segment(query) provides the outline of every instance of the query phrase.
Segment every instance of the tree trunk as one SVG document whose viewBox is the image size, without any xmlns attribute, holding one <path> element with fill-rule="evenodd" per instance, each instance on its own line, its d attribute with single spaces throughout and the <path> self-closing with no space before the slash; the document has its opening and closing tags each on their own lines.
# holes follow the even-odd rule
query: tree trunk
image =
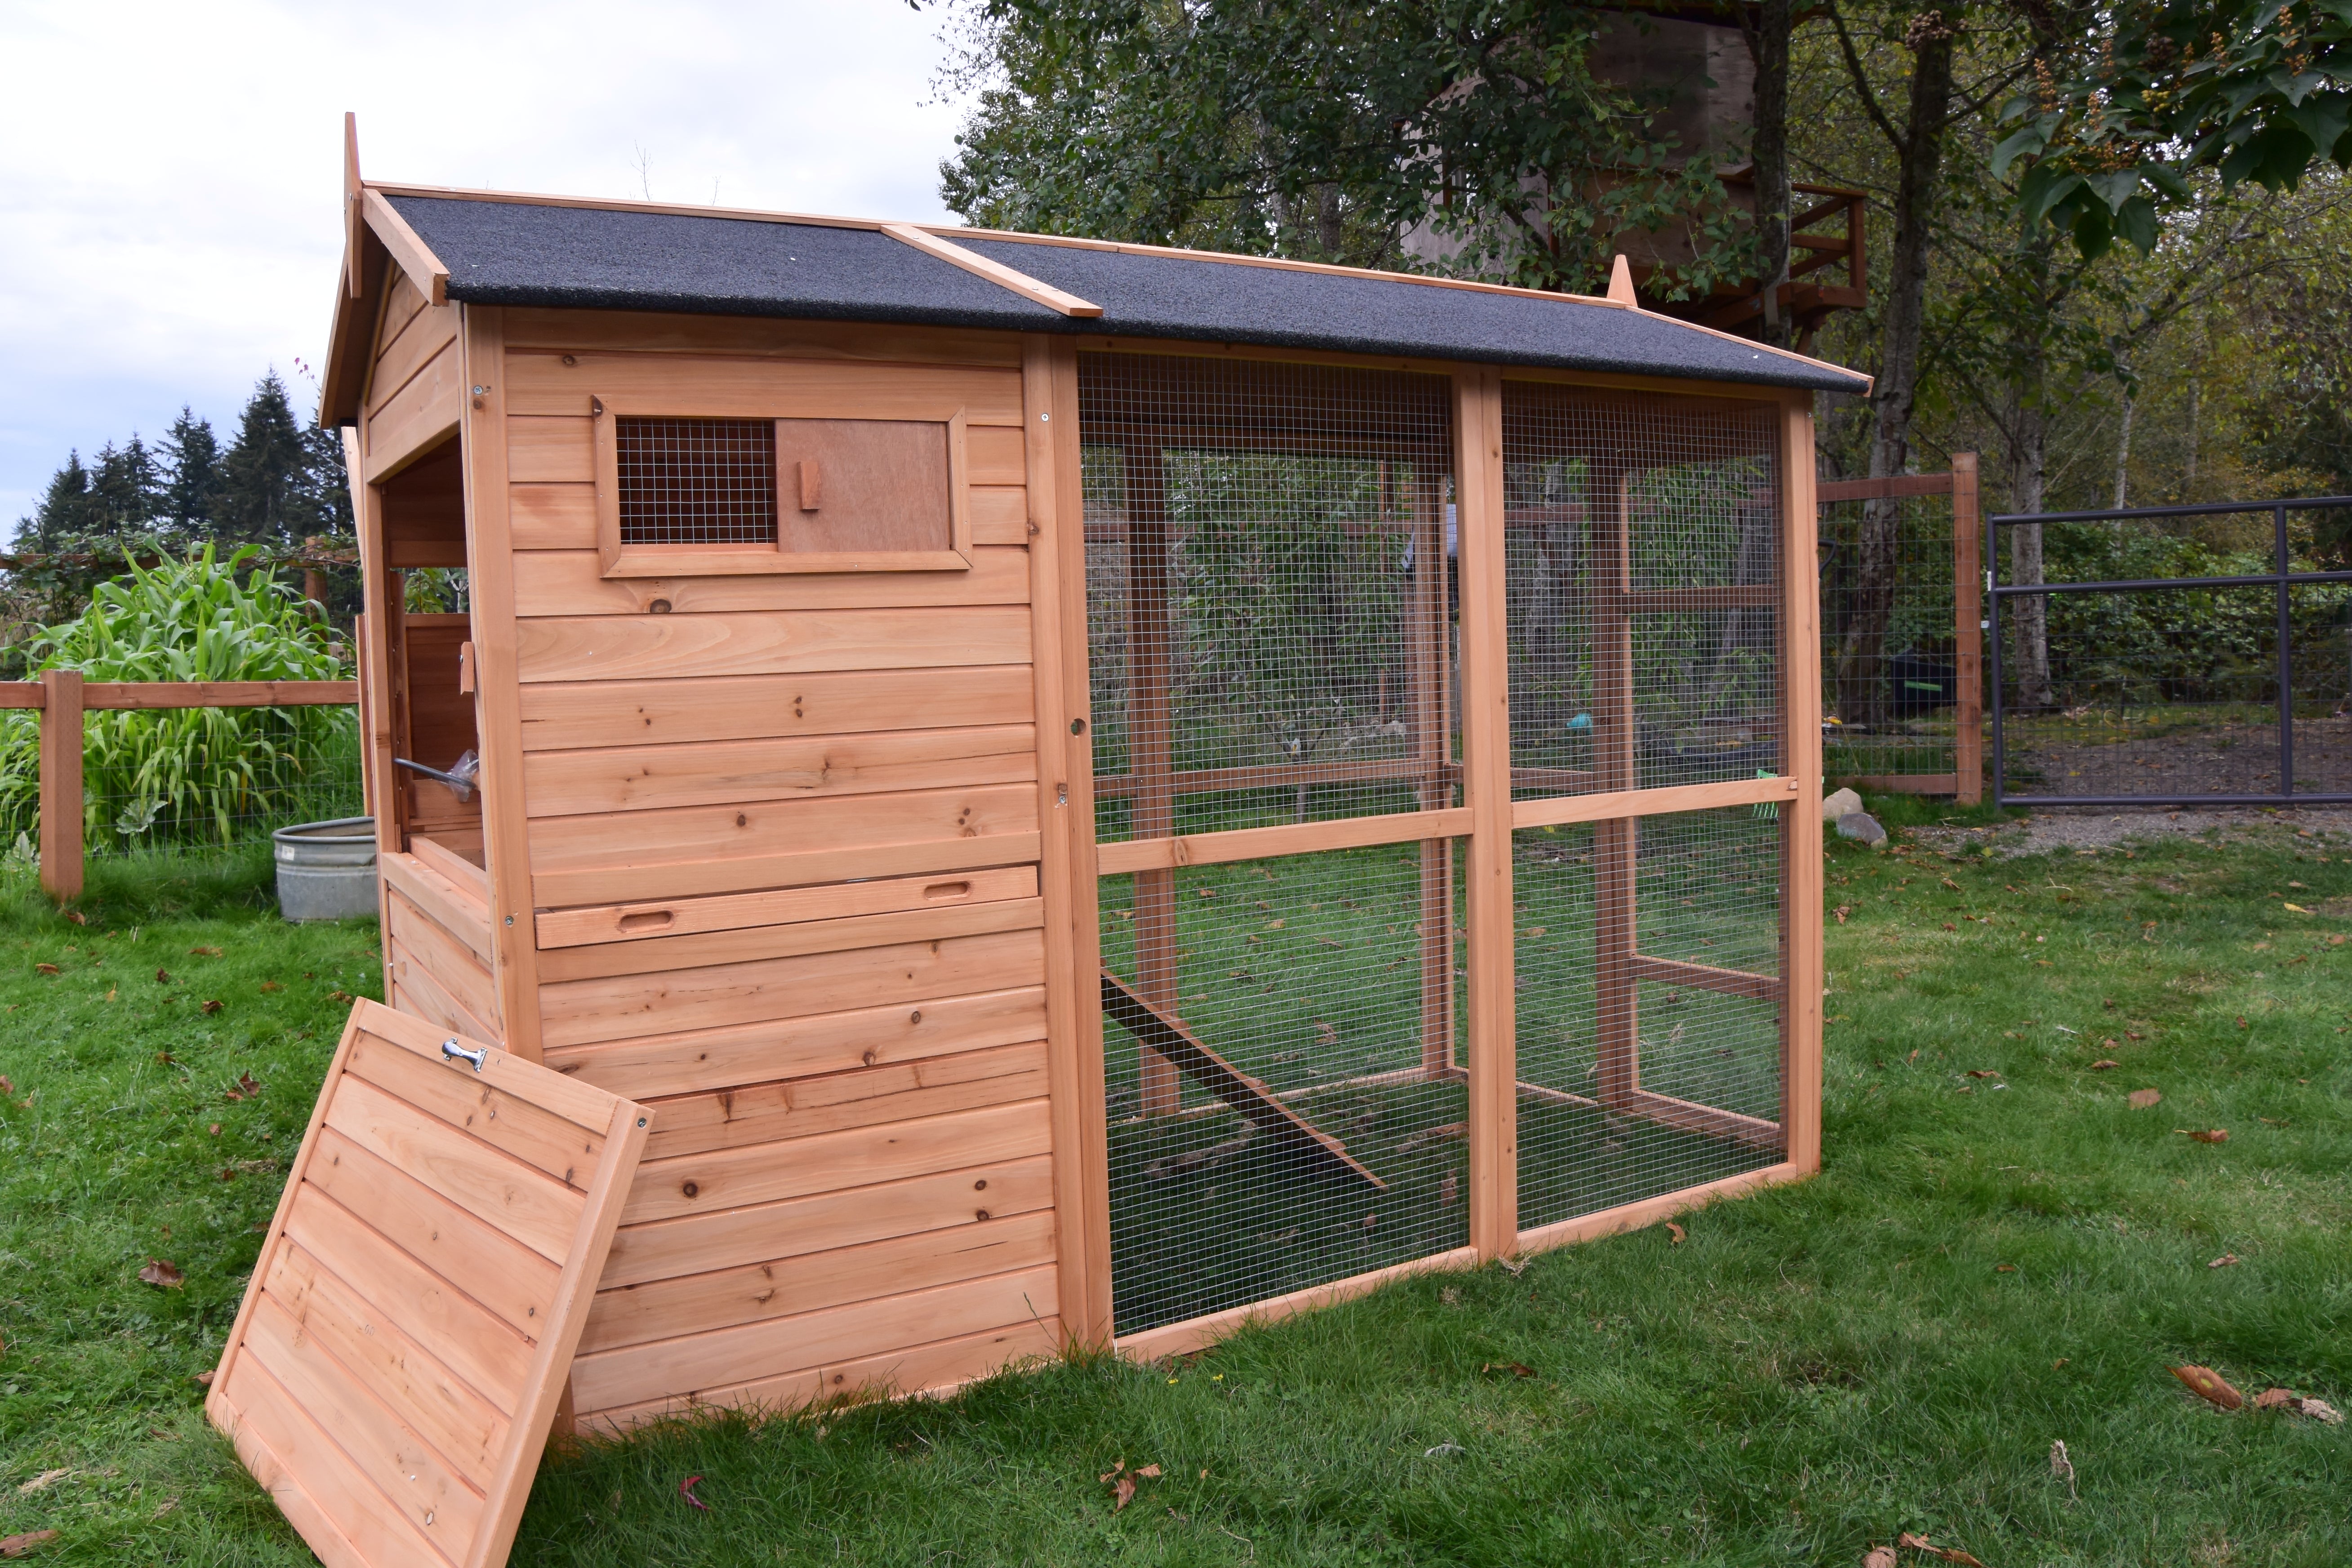
<svg viewBox="0 0 2352 1568">
<path fill-rule="evenodd" d="M 2117 510 L 2127 507 L 2128 474 L 2136 400 L 2126 385 L 2122 405 L 2112 507 Z"/>
<path fill-rule="evenodd" d="M 2007 674 L 2021 710 L 2043 710 L 2052 706 L 2053 697 L 2048 656 L 2048 595 L 2013 596 L 2009 601 L 2010 668 Z M 2042 401 L 2038 358 L 2030 383 L 2018 386 L 2011 426 L 2010 510 L 2017 513 L 2039 513 L 2043 507 L 2046 475 L 2047 416 Z M 2010 581 L 2015 584 L 2039 584 L 2044 581 L 2042 529 L 2038 523 L 2011 526 Z"/>
<path fill-rule="evenodd" d="M 1869 475 L 1878 479 L 1903 473 L 1909 460 L 1908 437 L 1916 401 L 1931 237 L 1940 184 L 1941 158 L 1950 110 L 1955 32 L 1939 13 L 1928 12 L 1912 23 L 1916 58 L 1900 157 L 1894 236 L 1878 374 L 1873 395 L 1874 421 Z M 1868 503 L 1859 529 L 1853 612 L 1839 656 L 1839 711 L 1849 721 L 1880 727 L 1890 710 L 1882 663 L 1895 590 L 1900 507 L 1892 500 Z"/>
<path fill-rule="evenodd" d="M 2188 414 L 2187 453 L 2183 488 L 2179 500 L 2184 502 L 2194 501 L 2197 486 L 2199 460 L 2201 382 L 2193 378 L 2189 384 L 2189 399 Z"/>
<path fill-rule="evenodd" d="M 1749 42 L 1757 68 L 1751 152 L 1763 315 L 1762 341 L 1780 347 L 1791 344 L 1793 330 L 1781 310 L 1780 289 L 1788 282 L 1792 199 L 1789 169 L 1787 114 L 1792 12 L 1792 0 L 1763 0 Z"/>
</svg>

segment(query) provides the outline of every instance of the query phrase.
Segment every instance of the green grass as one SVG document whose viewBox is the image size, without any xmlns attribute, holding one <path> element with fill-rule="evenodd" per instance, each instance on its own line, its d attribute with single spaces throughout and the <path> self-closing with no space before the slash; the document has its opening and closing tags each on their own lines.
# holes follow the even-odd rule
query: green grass
<svg viewBox="0 0 2352 1568">
<path fill-rule="evenodd" d="M 1912 1529 L 1994 1564 L 2326 1564 L 2352 1560 L 2352 1427 L 2201 1405 L 2164 1369 L 2200 1361 L 2250 1392 L 2275 1382 L 2352 1407 L 2352 919 L 2288 912 L 2352 899 L 2352 856 L 2282 832 L 2274 842 L 1978 862 L 1833 848 L 1824 1175 L 1687 1217 L 1680 1246 L 1659 1227 L 1478 1273 L 1426 1279 L 1234 1341 L 1181 1367 L 1071 1364 L 991 1381 L 950 1402 L 683 1424 L 558 1459 L 540 1478 L 515 1555 L 526 1563 L 1858 1563 L 1868 1547 Z M 0 900 L 0 1068 L 16 1087 L 0 1111 L 0 1532 L 60 1530 L 40 1562 L 299 1563 L 301 1548 L 203 1425 L 194 1374 L 215 1357 L 275 1187 L 263 1170 L 219 1179 L 236 1162 L 282 1162 L 300 1127 L 341 1010 L 331 991 L 362 992 L 370 931 L 275 925 L 252 867 L 94 892 L 77 928 L 20 893 Z M 1122 1512 L 1097 1477 L 1120 1462 L 1163 1467 Z M 178 1291 L 139 1284 L 137 1268 L 161 1255 L 187 1271 Z M 2062 1438 L 2078 1472 L 2079 1502 L 2048 1464 Z M 257 1100 L 224 1098 L 241 1071 L 263 1081 Z M 2228 1142 L 2196 1143 L 2174 1129 L 2220 1127 Z M 28 1495 L 17 1487 L 56 1468 L 76 1472 Z M 698 1474 L 702 1514 L 677 1489 Z"/>
</svg>

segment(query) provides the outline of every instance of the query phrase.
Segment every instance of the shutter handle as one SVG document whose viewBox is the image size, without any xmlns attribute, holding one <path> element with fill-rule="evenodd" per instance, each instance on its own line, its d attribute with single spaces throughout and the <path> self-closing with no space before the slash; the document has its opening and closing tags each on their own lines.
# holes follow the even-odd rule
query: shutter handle
<svg viewBox="0 0 2352 1568">
<path fill-rule="evenodd" d="M 450 1037 L 442 1042 L 441 1050 L 445 1061 L 463 1059 L 470 1063 L 477 1075 L 483 1070 L 487 1054 L 486 1048 L 467 1049 L 460 1045 L 456 1037 Z"/>
</svg>

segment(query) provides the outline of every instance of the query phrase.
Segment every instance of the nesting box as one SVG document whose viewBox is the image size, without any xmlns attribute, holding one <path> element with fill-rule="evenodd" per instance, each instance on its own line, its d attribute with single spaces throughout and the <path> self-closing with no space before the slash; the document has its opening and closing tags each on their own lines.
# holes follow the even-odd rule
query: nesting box
<svg viewBox="0 0 2352 1568">
<path fill-rule="evenodd" d="M 640 1112 L 649 1127 L 556 1179 L 622 1184 L 611 1226 L 577 1237 L 593 1284 L 547 1367 L 556 1423 L 607 1430 L 693 1406 L 938 1389 L 1080 1343 L 1153 1357 L 1394 1278 L 1601 1235 L 1817 1166 L 1821 973 L 1812 395 L 1866 384 L 1846 371 L 1601 299 L 1045 237 L 354 182 L 350 244 L 325 396 L 352 455 L 368 599 L 362 642 L 367 782 L 381 836 L 386 999 L 413 1033 L 399 1081 L 352 1092 L 395 1122 L 420 1060 L 481 1097 L 473 1041 L 514 1081 L 596 1090 L 574 1121 Z M 414 1314 L 408 1290 L 475 1291 L 457 1253 L 351 1287 L 388 1320 Z M 403 1194 L 463 1182 L 384 1133 L 368 1173 Z M 361 1213 L 297 1177 L 314 1229 Z"/>
</svg>

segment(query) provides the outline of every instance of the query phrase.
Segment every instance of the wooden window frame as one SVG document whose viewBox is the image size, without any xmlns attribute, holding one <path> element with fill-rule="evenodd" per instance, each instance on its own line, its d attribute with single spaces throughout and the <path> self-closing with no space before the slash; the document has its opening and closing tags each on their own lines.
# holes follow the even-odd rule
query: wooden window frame
<svg viewBox="0 0 2352 1568">
<path fill-rule="evenodd" d="M 819 399 L 809 395 L 709 396 L 688 393 L 656 399 L 624 395 L 596 395 L 590 399 L 594 446 L 597 541 L 604 578 L 967 571 L 974 565 L 965 406 L 944 404 L 909 413 L 903 404 L 869 405 L 855 396 Z M 784 475 L 778 471 L 778 542 L 772 545 L 623 544 L 620 526 L 617 422 L 624 417 L 854 420 L 946 426 L 948 448 L 950 548 L 933 551 L 793 552 L 782 548 Z"/>
</svg>

